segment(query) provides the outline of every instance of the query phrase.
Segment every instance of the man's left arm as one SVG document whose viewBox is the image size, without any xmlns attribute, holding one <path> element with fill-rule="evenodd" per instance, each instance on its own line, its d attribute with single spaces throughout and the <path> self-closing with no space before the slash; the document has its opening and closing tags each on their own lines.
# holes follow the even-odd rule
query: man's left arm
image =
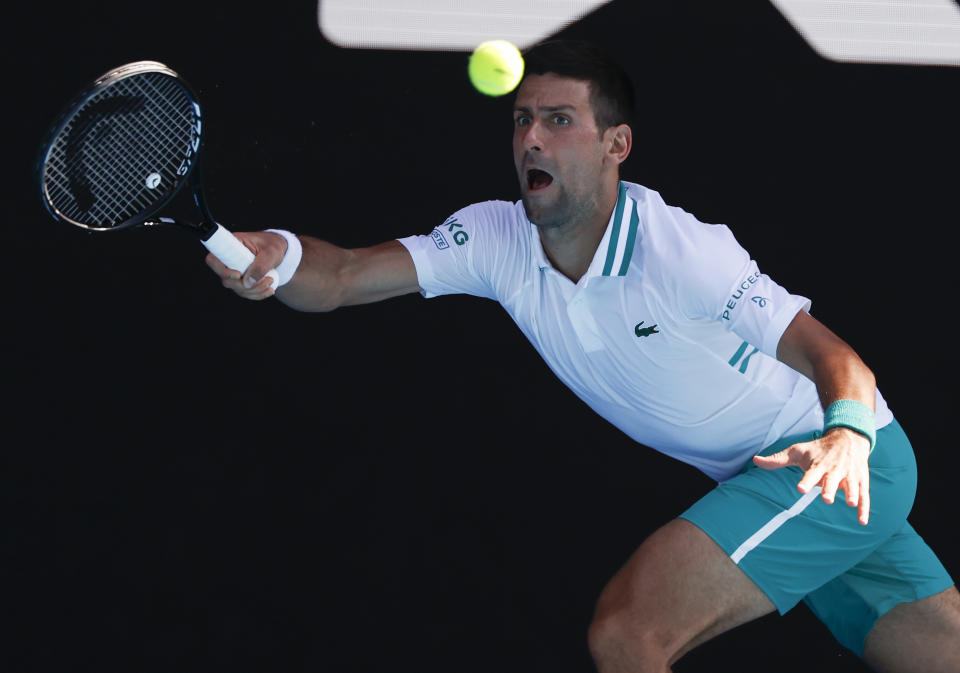
<svg viewBox="0 0 960 673">
<path fill-rule="evenodd" d="M 873 427 L 865 427 L 873 422 L 872 413 L 875 407 L 876 383 L 874 375 L 853 349 L 821 323 L 804 311 L 799 311 L 782 336 L 777 347 L 777 358 L 816 383 L 821 405 L 830 412 L 843 408 L 852 408 L 855 417 L 858 411 L 863 419 L 863 433 L 850 428 L 855 422 L 829 428 L 819 439 L 790 446 L 785 450 L 767 457 L 756 456 L 753 460 L 758 467 L 771 470 L 791 465 L 799 466 L 804 473 L 797 489 L 803 494 L 820 485 L 823 501 L 833 503 L 838 490 L 844 491 L 848 506 L 857 507 L 859 522 L 864 525 L 868 523 L 870 509 L 868 457 L 871 449 Z M 831 409 L 831 405 L 841 400 L 845 401 Z"/>
</svg>

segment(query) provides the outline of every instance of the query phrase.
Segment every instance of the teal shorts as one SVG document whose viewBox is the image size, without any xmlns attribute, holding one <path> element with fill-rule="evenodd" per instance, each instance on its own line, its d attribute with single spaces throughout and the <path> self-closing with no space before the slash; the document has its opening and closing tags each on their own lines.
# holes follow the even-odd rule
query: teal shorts
<svg viewBox="0 0 960 673">
<path fill-rule="evenodd" d="M 896 420 L 878 431 L 876 445 L 870 457 L 870 520 L 865 527 L 858 522 L 856 508 L 848 506 L 840 495 L 831 506 L 821 500 L 819 486 L 803 496 L 796 488 L 803 471 L 793 466 L 770 471 L 757 468 L 750 460 L 738 475 L 722 483 L 681 515 L 707 533 L 771 600 L 782 615 L 803 600 L 844 646 L 861 656 L 866 636 L 878 618 L 897 604 L 930 596 L 950 587 L 954 583 L 942 564 L 906 519 L 913 504 L 917 482 L 917 470 L 912 445 Z M 782 439 L 760 453 L 766 456 L 819 436 L 820 431 Z"/>
</svg>

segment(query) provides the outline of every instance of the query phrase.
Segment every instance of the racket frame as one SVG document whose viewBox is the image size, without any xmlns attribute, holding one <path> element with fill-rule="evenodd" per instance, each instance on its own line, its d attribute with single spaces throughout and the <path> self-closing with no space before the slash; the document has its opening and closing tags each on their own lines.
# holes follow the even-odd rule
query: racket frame
<svg viewBox="0 0 960 673">
<path fill-rule="evenodd" d="M 54 219 L 91 231 L 101 232 L 119 230 L 141 225 L 173 224 L 194 231 L 204 242 L 216 231 L 217 225 L 207 205 L 198 171 L 205 136 L 201 126 L 202 114 L 197 94 L 190 84 L 174 70 L 159 61 L 142 60 L 119 66 L 103 74 L 71 100 L 59 115 L 44 138 L 38 158 L 36 172 L 38 176 L 41 200 L 46 210 Z M 177 176 L 174 183 L 163 197 L 153 202 L 150 207 L 114 225 L 102 227 L 79 221 L 64 214 L 58 210 L 48 192 L 45 176 L 48 158 L 55 147 L 55 142 L 66 127 L 86 104 L 106 88 L 127 77 L 145 73 L 158 73 L 172 77 L 184 89 L 195 109 L 198 121 L 196 131 L 198 141 L 193 154 L 189 159 L 182 174 Z M 201 222 L 197 223 L 188 220 L 168 218 L 154 218 L 156 214 L 168 206 L 179 194 L 186 183 L 191 185 L 194 201 L 201 214 Z"/>
</svg>

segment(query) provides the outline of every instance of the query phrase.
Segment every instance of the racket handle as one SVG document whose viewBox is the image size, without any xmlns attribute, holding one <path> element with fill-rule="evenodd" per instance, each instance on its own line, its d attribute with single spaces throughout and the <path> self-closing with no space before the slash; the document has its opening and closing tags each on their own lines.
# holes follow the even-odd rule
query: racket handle
<svg viewBox="0 0 960 673">
<path fill-rule="evenodd" d="M 217 229 L 207 240 L 203 241 L 204 246 L 227 267 L 242 273 L 246 271 L 255 258 L 254 254 L 237 238 L 228 230 L 218 223 Z M 266 274 L 271 278 L 271 285 L 275 289 L 279 286 L 279 276 L 275 269 Z"/>
</svg>

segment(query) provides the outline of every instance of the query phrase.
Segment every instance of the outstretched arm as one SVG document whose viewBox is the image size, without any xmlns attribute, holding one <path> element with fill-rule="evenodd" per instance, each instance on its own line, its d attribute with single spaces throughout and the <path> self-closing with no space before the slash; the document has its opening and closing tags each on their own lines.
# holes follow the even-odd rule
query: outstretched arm
<svg viewBox="0 0 960 673">
<path fill-rule="evenodd" d="M 874 375 L 853 349 L 813 317 L 802 311 L 797 315 L 782 336 L 777 349 L 778 359 L 812 380 L 816 384 L 821 403 L 825 409 L 838 400 L 854 400 L 874 410 L 876 384 Z M 775 469 L 795 464 L 805 471 L 797 489 L 805 494 L 817 485 L 822 488 L 822 499 L 832 504 L 838 490 L 844 490 L 848 506 L 857 507 L 860 524 L 868 523 L 870 503 L 868 458 L 870 450 L 870 441 L 866 436 L 846 427 L 833 427 L 817 440 L 794 445 L 774 455 L 754 458 L 756 465 L 766 469 Z"/>
<path fill-rule="evenodd" d="M 366 248 L 344 249 L 313 237 L 299 236 L 303 249 L 303 257 L 292 279 L 276 291 L 276 297 L 286 305 L 301 311 L 329 311 L 342 306 L 374 302 L 420 290 L 413 261 L 408 251 L 396 240 Z M 235 234 L 255 255 L 255 260 L 243 275 L 227 268 L 210 254 L 205 262 L 222 279 L 223 285 L 245 298 L 259 300 L 274 296 L 265 272 L 279 264 L 286 252 L 287 242 L 279 235 L 267 232 L 240 232 Z"/>
</svg>

